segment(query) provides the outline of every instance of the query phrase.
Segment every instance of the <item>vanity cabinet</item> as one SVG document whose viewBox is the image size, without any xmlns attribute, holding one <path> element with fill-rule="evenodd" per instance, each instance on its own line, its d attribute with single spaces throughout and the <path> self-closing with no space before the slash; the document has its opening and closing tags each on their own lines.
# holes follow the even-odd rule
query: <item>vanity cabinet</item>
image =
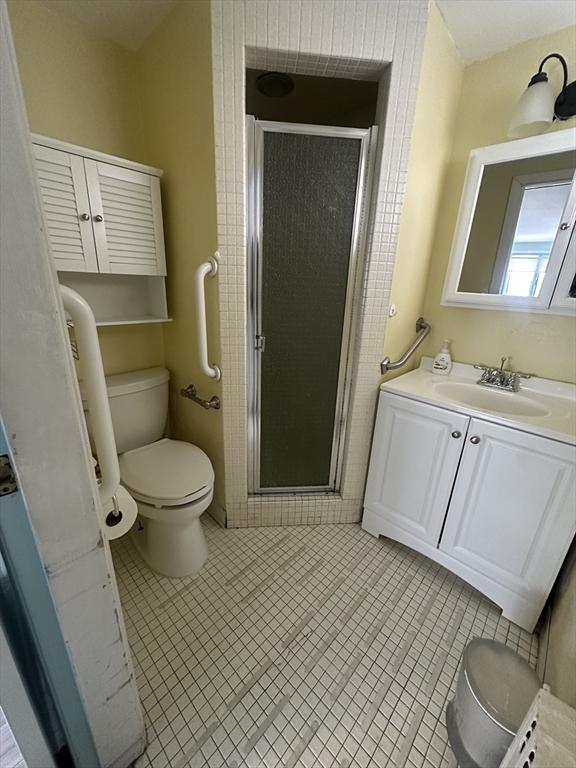
<svg viewBox="0 0 576 768">
<path fill-rule="evenodd" d="M 167 320 L 165 281 L 166 270 L 160 188 L 160 170 L 44 137 L 33 135 L 33 150 L 48 239 L 60 281 L 77 291 L 91 304 L 98 325 L 110 325 L 147 322 L 162 322 Z"/>
<path fill-rule="evenodd" d="M 366 493 L 363 528 L 374 535 L 384 535 L 397 540 L 430 557 L 460 576 L 498 604 L 506 617 L 528 630 L 532 631 L 554 582 L 574 532 L 576 487 L 575 446 L 381 391 Z"/>
<path fill-rule="evenodd" d="M 377 416 L 366 495 L 366 507 L 381 520 L 402 531 L 404 543 L 425 542 L 435 547 L 439 539 L 456 473 L 469 418 L 460 414 L 407 399 L 382 393 Z"/>
</svg>

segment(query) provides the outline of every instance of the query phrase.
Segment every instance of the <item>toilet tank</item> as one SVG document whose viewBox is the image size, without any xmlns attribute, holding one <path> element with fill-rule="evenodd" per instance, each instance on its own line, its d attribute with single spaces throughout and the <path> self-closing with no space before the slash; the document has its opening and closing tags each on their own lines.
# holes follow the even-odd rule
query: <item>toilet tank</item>
<svg viewBox="0 0 576 768">
<path fill-rule="evenodd" d="M 155 442 L 164 436 L 168 411 L 169 370 L 160 367 L 107 376 L 106 381 L 117 450 L 118 454 Z"/>
</svg>

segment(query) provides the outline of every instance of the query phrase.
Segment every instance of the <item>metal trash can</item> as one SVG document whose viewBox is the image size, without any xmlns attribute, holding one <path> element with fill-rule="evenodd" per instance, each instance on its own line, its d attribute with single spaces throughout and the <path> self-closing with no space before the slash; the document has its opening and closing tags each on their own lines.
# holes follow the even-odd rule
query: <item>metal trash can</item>
<svg viewBox="0 0 576 768">
<path fill-rule="evenodd" d="M 540 680 L 529 664 L 516 653 L 503 644 L 492 640 L 474 639 L 467 646 L 464 653 L 454 698 L 447 706 L 446 718 L 449 741 L 460 768 L 498 768 L 508 748 L 541 686 Z"/>
</svg>

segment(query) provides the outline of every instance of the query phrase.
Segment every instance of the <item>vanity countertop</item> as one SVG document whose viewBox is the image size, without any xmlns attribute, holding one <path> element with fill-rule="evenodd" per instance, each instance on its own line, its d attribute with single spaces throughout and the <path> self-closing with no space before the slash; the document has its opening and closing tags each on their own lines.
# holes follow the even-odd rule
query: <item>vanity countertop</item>
<svg viewBox="0 0 576 768">
<path fill-rule="evenodd" d="M 571 444 L 576 444 L 576 385 L 535 377 L 521 381 L 521 390 L 517 393 L 496 390 L 476 385 L 480 373 L 470 364 L 454 363 L 451 373 L 446 376 L 431 373 L 433 358 L 423 357 L 419 368 L 381 385 L 381 391 L 393 393 L 496 423 Z"/>
</svg>

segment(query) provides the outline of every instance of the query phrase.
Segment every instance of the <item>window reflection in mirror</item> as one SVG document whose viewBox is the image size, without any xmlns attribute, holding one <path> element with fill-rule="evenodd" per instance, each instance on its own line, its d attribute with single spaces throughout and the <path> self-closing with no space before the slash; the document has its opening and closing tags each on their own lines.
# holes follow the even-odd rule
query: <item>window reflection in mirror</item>
<svg viewBox="0 0 576 768">
<path fill-rule="evenodd" d="M 538 297 L 568 196 L 575 168 L 573 151 L 556 154 L 488 165 L 484 169 L 473 222 L 458 286 L 458 292 L 480 293 L 522 297 Z"/>
</svg>

